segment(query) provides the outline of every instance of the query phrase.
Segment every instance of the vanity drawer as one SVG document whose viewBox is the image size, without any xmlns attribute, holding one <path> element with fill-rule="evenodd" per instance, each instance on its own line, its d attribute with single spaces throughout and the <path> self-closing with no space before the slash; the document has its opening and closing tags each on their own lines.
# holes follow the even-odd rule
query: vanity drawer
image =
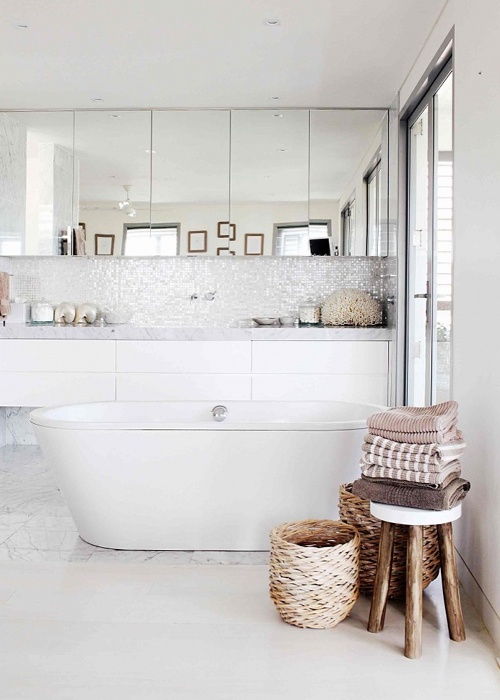
<svg viewBox="0 0 500 700">
<path fill-rule="evenodd" d="M 117 341 L 117 372 L 144 373 L 171 373 L 204 374 L 218 373 L 227 374 L 245 374 L 250 372 L 251 366 L 251 358 L 250 341 Z"/>
<path fill-rule="evenodd" d="M 210 375 L 196 374 L 142 374 L 124 373 L 117 375 L 117 400 L 126 401 L 133 401 L 150 400 L 155 401 L 178 400 L 212 400 L 216 401 L 231 400 L 251 400 L 251 375 L 234 375 L 214 374 Z"/>
<path fill-rule="evenodd" d="M 309 341 L 286 342 L 274 341 L 254 341 L 252 349 L 252 365 L 254 374 L 332 374 L 336 375 L 349 374 L 384 374 L 388 373 L 388 341 Z"/>
<path fill-rule="evenodd" d="M 115 401 L 115 377 L 114 373 L 32 372 L 0 372 L 0 406 L 22 406 L 37 407 L 51 405 L 105 401 Z"/>
<path fill-rule="evenodd" d="M 257 401 L 344 401 L 358 403 L 372 403 L 386 406 L 388 397 L 388 379 L 387 374 L 379 375 L 317 375 L 312 374 L 300 375 L 295 374 L 275 375 L 254 375 L 252 379 L 252 400 Z"/>
<path fill-rule="evenodd" d="M 113 372 L 115 368 L 115 341 L 101 340 L 63 340 L 27 340 L 5 339 L 0 341 L 0 372 L 97 372 Z"/>
</svg>

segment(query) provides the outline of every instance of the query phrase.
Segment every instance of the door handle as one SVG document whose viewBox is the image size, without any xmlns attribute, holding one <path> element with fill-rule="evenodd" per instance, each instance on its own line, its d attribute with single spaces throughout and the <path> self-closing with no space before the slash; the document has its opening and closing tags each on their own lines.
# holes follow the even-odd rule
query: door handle
<svg viewBox="0 0 500 700">
<path fill-rule="evenodd" d="M 415 293 L 414 298 L 428 299 L 429 298 L 429 294 L 427 293 L 424 293 L 420 294 L 416 294 Z"/>
</svg>

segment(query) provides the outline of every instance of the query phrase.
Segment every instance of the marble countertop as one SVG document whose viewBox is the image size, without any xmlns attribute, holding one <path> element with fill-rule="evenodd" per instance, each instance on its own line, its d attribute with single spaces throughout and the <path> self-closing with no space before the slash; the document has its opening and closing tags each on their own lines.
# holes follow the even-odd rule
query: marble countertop
<svg viewBox="0 0 500 700">
<path fill-rule="evenodd" d="M 303 327 L 251 327 L 246 328 L 194 327 L 144 327 L 128 325 L 108 325 L 103 327 L 91 326 L 35 326 L 19 324 L 0 326 L 0 339 L 45 339 L 90 340 L 196 340 L 214 341 L 229 340 L 235 341 L 256 340 L 375 340 L 382 341 L 395 340 L 395 330 L 381 327 L 371 328 L 351 328 L 333 327 L 325 328 Z"/>
</svg>

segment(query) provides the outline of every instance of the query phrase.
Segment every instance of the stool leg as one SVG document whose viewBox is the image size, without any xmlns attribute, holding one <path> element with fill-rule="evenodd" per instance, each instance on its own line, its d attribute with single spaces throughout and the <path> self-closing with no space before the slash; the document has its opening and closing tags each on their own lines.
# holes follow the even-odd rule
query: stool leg
<svg viewBox="0 0 500 700">
<path fill-rule="evenodd" d="M 420 658 L 422 651 L 422 577 L 423 555 L 423 526 L 409 526 L 406 574 L 406 601 L 405 624 L 405 647 L 404 654 L 408 659 Z"/>
<path fill-rule="evenodd" d="M 437 530 L 439 543 L 441 562 L 443 591 L 450 638 L 456 642 L 464 641 L 466 637 L 460 599 L 458 580 L 456 569 L 453 540 L 452 523 L 437 525 Z"/>
<path fill-rule="evenodd" d="M 384 625 L 391 571 L 395 526 L 394 524 L 382 521 L 376 572 L 368 625 L 367 630 L 374 633 L 380 632 L 383 629 Z"/>
</svg>

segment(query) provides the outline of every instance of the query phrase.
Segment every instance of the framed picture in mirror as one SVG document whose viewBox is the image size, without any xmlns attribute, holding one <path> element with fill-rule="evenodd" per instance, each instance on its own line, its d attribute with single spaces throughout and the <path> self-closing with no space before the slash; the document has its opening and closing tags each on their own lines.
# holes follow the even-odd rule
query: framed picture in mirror
<svg viewBox="0 0 500 700">
<path fill-rule="evenodd" d="M 223 248 L 219 247 L 218 249 L 217 247 L 217 256 L 222 256 L 235 255 L 235 252 L 230 250 L 228 249 L 230 248 Z"/>
<path fill-rule="evenodd" d="M 95 255 L 114 255 L 115 235 L 113 234 L 95 234 L 94 238 L 95 242 Z"/>
<path fill-rule="evenodd" d="M 217 238 L 226 238 L 230 241 L 236 241 L 236 224 L 232 224 L 226 220 L 222 222 L 218 222 L 217 227 Z"/>
<path fill-rule="evenodd" d="M 263 255 L 264 247 L 264 233 L 245 233 L 245 239 L 244 254 L 248 256 L 259 256 Z"/>
<path fill-rule="evenodd" d="M 188 231 L 188 253 L 203 253 L 207 252 L 208 248 L 207 243 L 208 232 L 205 230 L 198 231 Z"/>
</svg>

